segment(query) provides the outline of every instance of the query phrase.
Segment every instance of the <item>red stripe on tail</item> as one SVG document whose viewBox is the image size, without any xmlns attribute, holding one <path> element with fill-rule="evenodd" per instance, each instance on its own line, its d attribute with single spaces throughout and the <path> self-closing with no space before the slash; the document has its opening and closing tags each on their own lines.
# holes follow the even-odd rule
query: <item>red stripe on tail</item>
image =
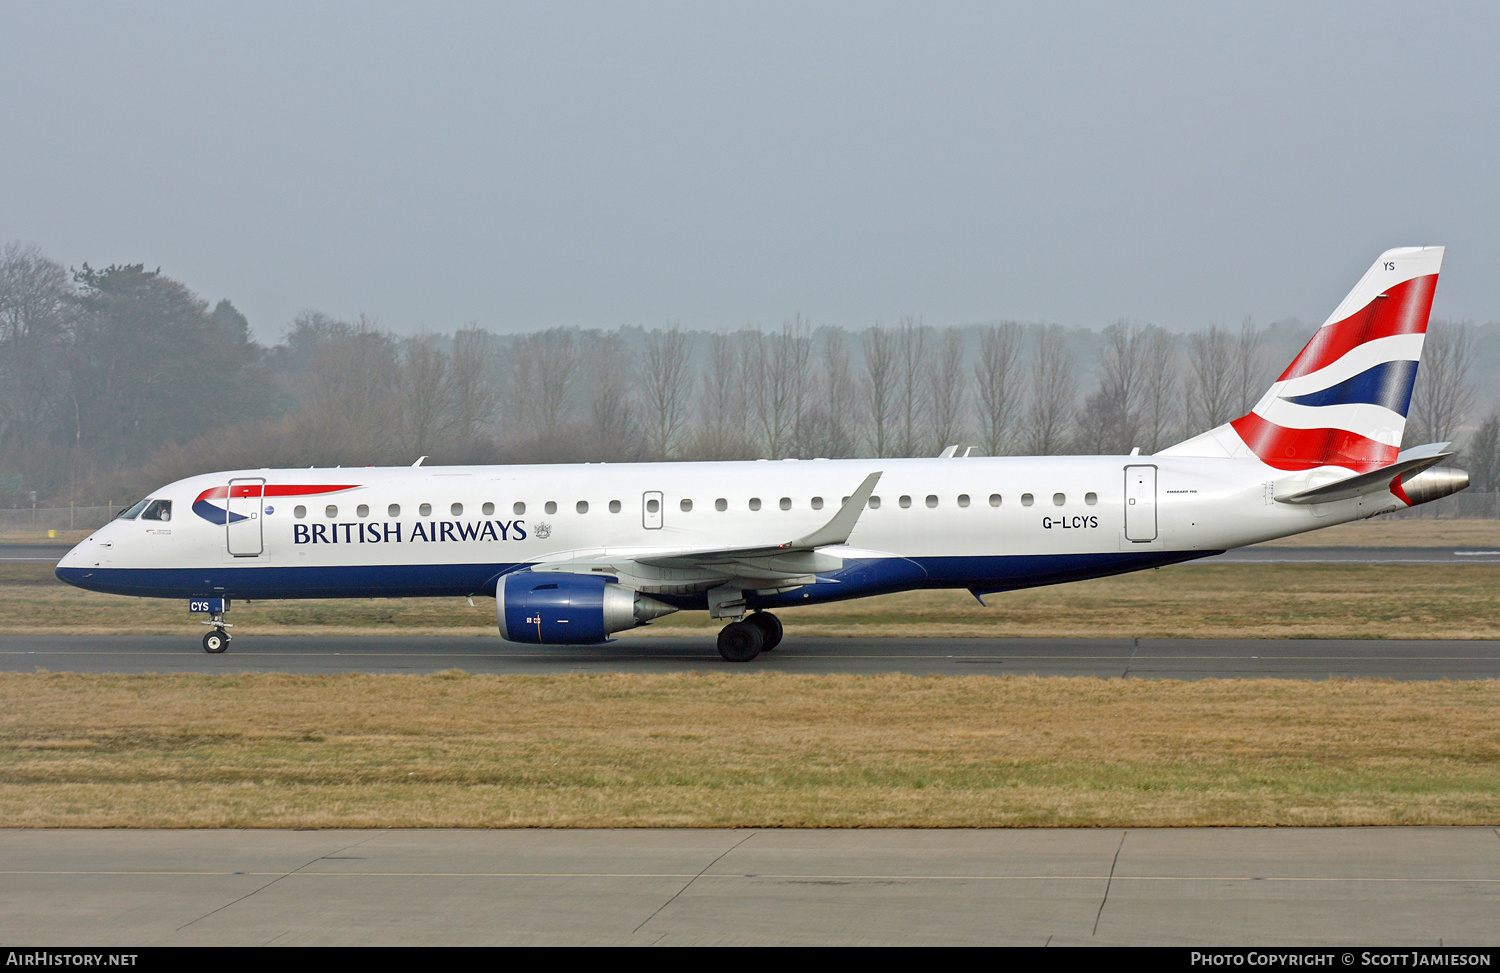
<svg viewBox="0 0 1500 973">
<path fill-rule="evenodd" d="M 1433 274 L 1414 278 L 1394 286 L 1349 317 L 1320 329 L 1277 380 L 1283 381 L 1310 373 L 1336 361 L 1353 348 L 1368 341 L 1400 334 L 1425 333 L 1438 275 Z"/>
<path fill-rule="evenodd" d="M 1275 424 L 1253 412 L 1230 423 L 1249 448 L 1266 464 L 1280 470 L 1297 470 L 1329 465 L 1342 466 L 1358 473 L 1389 465 L 1396 460 L 1399 449 L 1346 430 L 1331 428 L 1305 429 L 1288 428 Z"/>
</svg>

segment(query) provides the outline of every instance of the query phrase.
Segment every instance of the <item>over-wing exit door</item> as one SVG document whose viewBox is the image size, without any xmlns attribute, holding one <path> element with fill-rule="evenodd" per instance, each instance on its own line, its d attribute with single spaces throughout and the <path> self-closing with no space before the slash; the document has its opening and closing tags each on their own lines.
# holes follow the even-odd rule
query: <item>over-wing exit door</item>
<svg viewBox="0 0 1500 973">
<path fill-rule="evenodd" d="M 1125 535 L 1127 540 L 1135 542 L 1147 542 L 1155 540 L 1157 536 L 1156 488 L 1157 470 L 1155 466 L 1134 465 L 1125 467 Z"/>
</svg>

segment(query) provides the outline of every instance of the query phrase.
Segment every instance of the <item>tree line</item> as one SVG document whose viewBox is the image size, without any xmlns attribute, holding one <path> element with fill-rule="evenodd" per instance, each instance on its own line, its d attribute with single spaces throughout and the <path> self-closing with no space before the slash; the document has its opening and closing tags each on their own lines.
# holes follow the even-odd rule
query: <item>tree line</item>
<svg viewBox="0 0 1500 973">
<path fill-rule="evenodd" d="M 1183 335 L 1121 319 L 1097 332 L 1009 321 L 938 329 L 908 316 L 855 332 L 793 318 L 774 329 L 711 334 L 669 323 L 658 328 L 561 329 L 502 336 L 470 324 L 451 333 L 398 336 L 372 320 L 303 312 L 270 348 L 253 341 L 247 319 L 226 299 L 211 306 L 179 282 L 141 265 L 65 268 L 33 248 L 15 242 L 0 249 L 0 504 L 122 499 L 191 473 L 239 468 L 429 463 L 501 463 L 933 455 L 953 444 L 985 454 L 1149 453 L 1247 412 L 1313 330 L 1302 326 L 1214 326 Z M 1419 375 L 1406 442 L 1453 439 L 1473 420 L 1476 328 L 1435 321 Z M 1500 476 L 1500 418 L 1493 411 L 1464 436 L 1477 487 L 1493 490 Z"/>
</svg>

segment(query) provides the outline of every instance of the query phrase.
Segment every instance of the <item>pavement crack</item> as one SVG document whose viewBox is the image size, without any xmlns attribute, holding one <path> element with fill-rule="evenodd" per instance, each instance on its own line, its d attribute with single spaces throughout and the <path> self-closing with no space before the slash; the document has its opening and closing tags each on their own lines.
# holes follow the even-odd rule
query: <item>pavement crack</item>
<svg viewBox="0 0 1500 973">
<path fill-rule="evenodd" d="M 1128 830 L 1122 833 L 1121 839 L 1114 856 L 1101 903 L 1097 913 L 1092 935 L 1096 936 L 1112 883 L 1113 877 L 1123 845 L 1128 834 Z"/>
<path fill-rule="evenodd" d="M 692 885 L 700 877 L 730 853 L 755 836 L 759 832 L 752 832 L 723 852 L 696 874 L 680 889 L 634 929 L 632 933 L 637 933 Z"/>
<path fill-rule="evenodd" d="M 297 868 L 280 875 L 255 889 L 178 927 L 176 931 L 181 931 L 198 922 L 242 902 L 288 877 L 305 869 L 331 855 L 336 855 L 385 834 L 381 831 L 367 836 L 355 842 L 324 855 L 318 855 Z"/>
<path fill-rule="evenodd" d="M 1132 638 L 1132 652 L 1121 675 L 1122 678 L 1129 678 L 1130 672 L 1139 649 L 1139 638 Z"/>
</svg>

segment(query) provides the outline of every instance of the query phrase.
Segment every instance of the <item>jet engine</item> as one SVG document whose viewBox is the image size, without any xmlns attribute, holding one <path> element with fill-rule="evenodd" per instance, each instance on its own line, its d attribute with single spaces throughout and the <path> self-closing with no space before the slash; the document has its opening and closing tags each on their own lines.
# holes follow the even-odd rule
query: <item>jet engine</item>
<svg viewBox="0 0 1500 973">
<path fill-rule="evenodd" d="M 539 644 L 591 644 L 603 642 L 613 633 L 633 628 L 679 609 L 621 585 L 607 577 L 564 573 L 540 572 L 522 572 L 502 576 L 496 590 L 496 611 L 500 635 L 510 641 Z"/>
<path fill-rule="evenodd" d="M 1458 468 L 1432 467 L 1421 472 L 1401 477 L 1400 490 L 1412 506 L 1429 502 L 1463 490 L 1469 485 L 1469 473 Z"/>
</svg>

